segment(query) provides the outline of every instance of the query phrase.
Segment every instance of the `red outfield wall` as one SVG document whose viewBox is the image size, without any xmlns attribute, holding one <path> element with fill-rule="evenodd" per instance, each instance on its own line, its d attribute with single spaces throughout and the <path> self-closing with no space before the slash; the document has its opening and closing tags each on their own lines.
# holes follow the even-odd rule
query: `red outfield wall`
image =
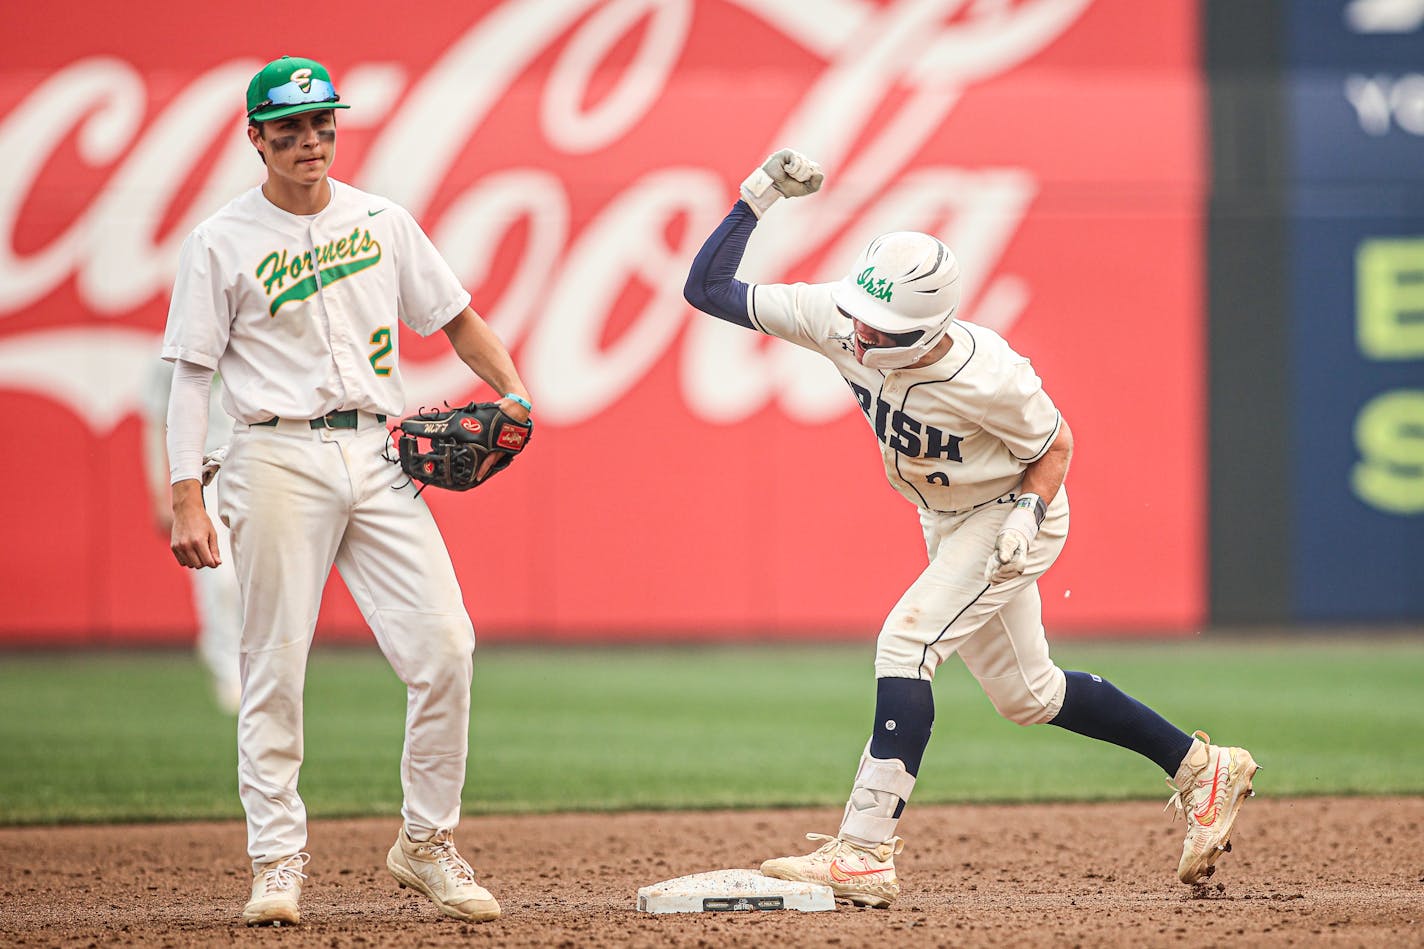
<svg viewBox="0 0 1424 949">
<path fill-rule="evenodd" d="M 692 312 L 679 293 L 692 253 L 732 202 L 738 181 L 774 147 L 792 144 L 823 162 L 829 183 L 816 198 L 780 205 L 755 237 L 743 276 L 760 282 L 838 277 L 867 238 L 890 229 L 934 230 L 960 254 L 967 284 L 962 316 L 997 327 L 1036 365 L 1078 437 L 1070 484 L 1075 520 L 1067 551 L 1042 585 L 1051 631 L 1191 630 L 1204 617 L 1204 394 L 1201 214 L 1205 133 L 1195 3 L 1067 0 L 782 3 L 777 0 L 431 3 L 408 19 L 388 4 L 357 0 L 318 14 L 285 8 L 277 18 L 168 2 L 86 4 L 61 28 L 35 5 L 5 4 L 0 26 L 0 407 L 13 426 L 4 466 L 1 643 L 183 640 L 193 620 L 187 580 L 152 527 L 140 467 L 141 390 L 157 351 L 180 240 L 193 225 L 261 175 L 243 133 L 242 93 L 256 67 L 282 52 L 317 57 L 332 69 L 345 102 L 334 175 L 402 202 L 416 214 L 512 349 L 534 394 L 541 429 L 527 456 L 484 490 L 433 499 L 481 635 L 506 639 L 869 635 L 924 560 L 914 510 L 885 484 L 871 435 L 839 377 L 807 354 Z M 402 336 L 411 407 L 477 394 L 443 342 Z M 333 582 L 321 625 L 327 636 L 365 636 L 350 598 Z"/>
</svg>

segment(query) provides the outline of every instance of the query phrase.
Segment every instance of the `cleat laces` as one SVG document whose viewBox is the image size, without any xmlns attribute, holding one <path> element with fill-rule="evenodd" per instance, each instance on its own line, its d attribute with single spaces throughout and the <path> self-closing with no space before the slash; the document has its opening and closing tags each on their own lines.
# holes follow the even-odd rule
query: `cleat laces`
<svg viewBox="0 0 1424 949">
<path fill-rule="evenodd" d="M 1199 803 L 1210 803 L 1209 793 L 1200 793 L 1200 802 L 1192 799 L 1199 792 L 1207 792 L 1206 784 L 1196 782 L 1193 787 L 1185 791 L 1177 787 L 1170 779 L 1166 779 L 1166 783 L 1174 791 L 1163 810 L 1175 808 L 1174 820 L 1178 817 L 1184 818 L 1190 829 L 1211 825 L 1225 800 L 1225 795 L 1219 796 L 1210 813 L 1199 817 L 1198 810 Z"/>
<path fill-rule="evenodd" d="M 1204 731 L 1193 732 L 1193 737 L 1200 740 L 1208 749 L 1206 762 L 1192 777 L 1190 785 L 1186 788 L 1181 788 L 1170 778 L 1164 779 L 1167 786 L 1172 789 L 1173 793 L 1163 811 L 1176 807 L 1173 821 L 1179 816 L 1186 820 L 1190 830 L 1203 825 L 1196 815 L 1200 805 L 1212 801 L 1207 786 L 1208 782 L 1198 779 L 1198 775 L 1215 766 L 1216 761 L 1213 755 L 1209 737 Z M 1219 799 L 1211 814 L 1206 816 L 1213 819 L 1206 822 L 1208 826 L 1213 822 L 1216 811 L 1220 808 L 1221 803 Z M 1230 778 L 1230 762 L 1228 761 L 1228 782 Z"/>
<path fill-rule="evenodd" d="M 308 878 L 303 870 L 311 858 L 308 853 L 301 852 L 262 870 L 263 887 L 266 892 L 291 890 L 299 880 Z"/>
<path fill-rule="evenodd" d="M 1166 779 L 1166 783 L 1174 792 L 1163 809 L 1164 811 L 1174 808 L 1173 821 L 1180 817 L 1186 820 L 1189 826 L 1196 825 L 1195 814 L 1193 808 L 1181 789 L 1174 784 L 1171 779 Z"/>
<path fill-rule="evenodd" d="M 427 844 L 431 855 L 443 871 L 462 885 L 475 885 L 475 875 L 472 867 L 456 850 L 451 832 L 447 830 L 437 833 Z"/>
</svg>

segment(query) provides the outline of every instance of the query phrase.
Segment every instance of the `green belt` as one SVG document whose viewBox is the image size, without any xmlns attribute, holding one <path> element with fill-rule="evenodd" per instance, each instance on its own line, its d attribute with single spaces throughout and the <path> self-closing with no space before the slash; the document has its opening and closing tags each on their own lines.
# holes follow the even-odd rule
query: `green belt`
<svg viewBox="0 0 1424 949">
<path fill-rule="evenodd" d="M 318 430 L 326 428 L 337 429 L 357 429 L 359 414 L 357 410 L 338 410 L 318 418 L 309 420 L 309 428 Z M 262 422 L 251 423 L 255 426 L 264 426 L 275 427 L 278 423 L 279 419 L 275 417 Z M 375 414 L 378 423 L 383 423 L 387 420 L 385 414 Z"/>
</svg>

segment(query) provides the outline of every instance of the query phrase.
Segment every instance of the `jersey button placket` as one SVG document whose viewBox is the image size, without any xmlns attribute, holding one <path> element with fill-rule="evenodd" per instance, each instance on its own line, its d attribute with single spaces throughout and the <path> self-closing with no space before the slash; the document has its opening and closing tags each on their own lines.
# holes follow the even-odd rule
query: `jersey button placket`
<svg viewBox="0 0 1424 949">
<path fill-rule="evenodd" d="M 313 262 L 313 272 L 317 285 L 316 301 L 324 322 L 329 350 L 333 361 L 332 372 L 328 378 L 330 391 L 340 392 L 339 404 L 333 408 L 352 407 L 352 395 L 344 380 L 360 378 L 350 356 L 351 346 L 348 321 L 334 319 L 331 309 L 328 305 L 328 293 L 322 278 L 319 251 L 321 234 L 314 222 L 309 226 L 307 234 Z"/>
</svg>

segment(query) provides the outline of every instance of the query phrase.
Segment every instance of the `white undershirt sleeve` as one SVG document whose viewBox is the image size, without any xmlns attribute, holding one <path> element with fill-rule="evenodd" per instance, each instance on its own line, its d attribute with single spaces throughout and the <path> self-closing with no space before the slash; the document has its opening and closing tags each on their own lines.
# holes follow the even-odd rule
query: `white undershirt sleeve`
<svg viewBox="0 0 1424 949">
<path fill-rule="evenodd" d="M 170 466 L 170 484 L 185 480 L 200 480 L 209 416 L 209 402 L 213 370 L 179 358 L 175 363 L 173 382 L 167 410 L 167 430 L 166 443 Z"/>
</svg>

